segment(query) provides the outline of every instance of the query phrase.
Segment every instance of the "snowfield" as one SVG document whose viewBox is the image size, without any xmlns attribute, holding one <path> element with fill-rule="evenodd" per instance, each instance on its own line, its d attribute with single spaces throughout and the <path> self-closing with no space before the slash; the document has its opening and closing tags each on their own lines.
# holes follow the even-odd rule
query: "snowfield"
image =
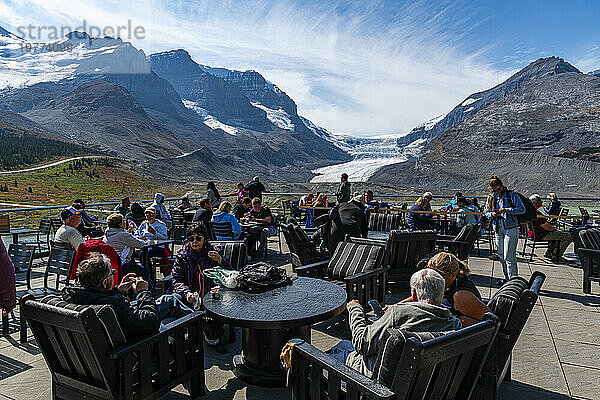
<svg viewBox="0 0 600 400">
<path fill-rule="evenodd" d="M 194 102 L 186 99 L 182 99 L 184 106 L 196 112 L 202 118 L 205 125 L 214 130 L 220 129 L 229 134 L 235 136 L 238 132 L 237 128 L 223 123 L 213 116 L 209 114 L 207 110 L 198 106 L 197 102 Z"/>
<path fill-rule="evenodd" d="M 277 110 L 269 108 L 257 102 L 250 103 L 255 107 L 260 109 L 266 112 L 268 118 L 273 124 L 282 129 L 291 131 L 295 131 L 295 126 L 292 122 L 289 115 L 281 107 Z"/>
</svg>

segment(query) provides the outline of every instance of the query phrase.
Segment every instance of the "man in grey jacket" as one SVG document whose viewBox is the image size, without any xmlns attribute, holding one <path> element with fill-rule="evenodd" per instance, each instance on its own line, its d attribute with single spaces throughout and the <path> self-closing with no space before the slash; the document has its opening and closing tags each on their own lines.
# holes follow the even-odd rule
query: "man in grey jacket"
<svg viewBox="0 0 600 400">
<path fill-rule="evenodd" d="M 352 345 L 354 350 L 350 352 L 345 360 L 346 365 L 370 377 L 377 358 L 379 347 L 388 328 L 393 328 L 407 330 L 413 332 L 436 332 L 459 329 L 463 327 L 461 321 L 450 313 L 449 309 L 441 306 L 445 287 L 445 281 L 439 273 L 432 269 L 423 269 L 414 273 L 410 280 L 413 302 L 401 303 L 390 306 L 375 323 L 368 325 L 363 308 L 356 300 L 351 301 L 347 306 L 352 337 Z M 346 350 L 350 343 L 346 342 Z"/>
<path fill-rule="evenodd" d="M 147 243 L 137 238 L 132 234 L 133 230 L 131 227 L 126 230 L 126 223 L 124 217 L 120 214 L 112 214 L 107 217 L 107 228 L 105 232 L 104 242 L 113 247 L 120 257 L 124 274 L 133 273 L 149 282 L 149 271 L 146 267 L 139 265 L 133 260 L 134 250 L 137 248 L 141 248 Z"/>
</svg>

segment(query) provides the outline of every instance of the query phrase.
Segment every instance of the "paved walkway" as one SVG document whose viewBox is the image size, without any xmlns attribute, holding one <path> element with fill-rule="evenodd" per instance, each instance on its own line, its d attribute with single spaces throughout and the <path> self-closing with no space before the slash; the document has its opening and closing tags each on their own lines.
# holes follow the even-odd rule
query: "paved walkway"
<svg viewBox="0 0 600 400">
<path fill-rule="evenodd" d="M 600 287 L 593 285 L 593 295 L 584 295 L 582 291 L 582 270 L 572 265 L 555 265 L 539 257 L 534 257 L 533 263 L 520 259 L 519 269 L 522 276 L 529 277 L 533 271 L 538 270 L 546 274 L 547 278 L 538 301 L 513 353 L 513 380 L 502 385 L 499 398 L 504 400 L 521 399 L 600 399 Z M 38 400 L 50 398 L 50 376 L 44 360 L 33 338 L 25 346 L 18 343 L 18 321 L 11 321 L 11 332 L 9 337 L 0 337 L 0 400 L 11 399 L 25 399 Z M 240 333 L 238 329 L 237 342 L 229 347 L 229 354 L 218 354 L 207 345 L 205 358 L 208 393 L 204 399 L 232 399 L 281 400 L 290 398 L 288 389 L 266 389 L 246 385 L 234 377 L 231 364 L 232 355 L 240 351 Z M 470 263 L 473 278 L 485 298 L 497 290 L 491 284 L 492 277 L 501 277 L 500 263 L 489 260 L 483 253 L 483 257 L 471 256 Z M 314 345 L 322 349 L 328 349 L 347 333 L 342 325 L 328 321 L 313 326 L 312 339 Z M 274 264 L 287 266 L 289 255 L 277 255 L 273 245 L 270 260 Z M 185 389 L 181 386 L 163 398 L 176 400 L 188 398 Z M 38 263 L 33 273 L 35 283 L 40 285 L 43 269 Z M 24 272 L 18 275 L 20 294 L 25 290 Z M 394 298 L 401 298 L 408 293 L 395 293 Z"/>
</svg>

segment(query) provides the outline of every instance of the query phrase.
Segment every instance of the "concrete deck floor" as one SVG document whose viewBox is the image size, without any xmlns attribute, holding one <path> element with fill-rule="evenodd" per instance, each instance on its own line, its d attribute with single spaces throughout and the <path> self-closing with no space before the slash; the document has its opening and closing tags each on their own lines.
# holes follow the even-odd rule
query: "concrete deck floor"
<svg viewBox="0 0 600 400">
<path fill-rule="evenodd" d="M 536 270 L 542 271 L 547 277 L 539 299 L 513 352 L 513 381 L 502 384 L 499 399 L 600 399 L 600 288 L 593 284 L 593 295 L 584 295 L 582 289 L 582 271 L 573 264 L 554 264 L 540 257 L 544 250 L 539 250 L 531 263 L 519 257 L 519 273 L 527 278 Z M 11 320 L 10 335 L 0 337 L 0 400 L 11 399 L 51 399 L 50 376 L 43 357 L 30 333 L 29 343 L 21 345 L 18 341 L 18 307 L 15 313 L 17 320 Z M 208 392 L 204 399 L 254 399 L 261 400 L 290 398 L 289 389 L 267 389 L 247 385 L 233 376 L 232 368 L 232 356 L 241 350 L 239 329 L 236 342 L 230 346 L 228 354 L 218 354 L 208 346 L 205 353 L 206 379 Z M 487 258 L 487 251 L 482 250 L 481 258 L 476 253 L 470 257 L 472 276 L 484 297 L 490 297 L 497 289 L 492 284 L 492 278 L 499 278 L 502 274 L 500 264 Z M 312 326 L 312 341 L 315 346 L 324 350 L 332 346 L 346 334 L 343 327 L 326 322 Z M 269 261 L 277 265 L 285 265 L 289 268 L 287 249 L 284 242 L 284 255 L 279 255 L 274 244 L 270 245 Z M 163 398 L 172 400 L 189 398 L 182 385 Z M 42 264 L 37 262 L 33 274 L 36 283 L 41 286 Z M 17 277 L 19 294 L 25 292 L 25 273 L 19 273 Z M 408 293 L 395 293 L 391 302 L 401 298 Z"/>
</svg>

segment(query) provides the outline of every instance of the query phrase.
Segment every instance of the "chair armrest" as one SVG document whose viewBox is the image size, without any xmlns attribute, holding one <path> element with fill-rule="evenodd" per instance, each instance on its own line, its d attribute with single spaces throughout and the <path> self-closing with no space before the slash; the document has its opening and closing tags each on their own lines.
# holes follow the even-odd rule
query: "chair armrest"
<svg viewBox="0 0 600 400">
<path fill-rule="evenodd" d="M 299 267 L 297 267 L 295 272 L 299 276 L 312 276 L 311 274 L 318 273 L 316 272 L 321 271 L 323 272 L 319 275 L 324 275 L 324 271 L 323 271 L 327 266 L 329 262 L 329 260 L 324 260 L 326 261 L 322 261 L 314 263 Z"/>
<path fill-rule="evenodd" d="M 452 240 L 457 236 L 453 235 L 439 235 L 437 236 L 438 240 Z"/>
<path fill-rule="evenodd" d="M 107 353 L 108 357 L 112 359 L 116 359 L 121 358 L 141 348 L 157 341 L 163 336 L 168 335 L 175 329 L 193 323 L 197 323 L 196 319 L 201 319 L 206 312 L 202 311 L 200 312 L 194 312 L 161 327 L 158 333 L 145 337 L 134 343 L 128 343 L 112 350 Z"/>
<path fill-rule="evenodd" d="M 440 244 L 447 245 L 454 245 L 458 246 L 463 245 L 470 245 L 470 243 L 465 241 L 460 241 L 441 239 L 440 241 L 439 237 L 436 241 L 436 245 Z"/>
<path fill-rule="evenodd" d="M 385 266 L 377 268 L 361 272 L 344 278 L 344 282 L 349 283 L 353 283 L 364 279 L 371 276 L 383 274 L 388 270 L 390 269 L 390 266 Z"/>
<path fill-rule="evenodd" d="M 592 255 L 600 255 L 600 250 L 583 248 L 584 247 L 580 247 L 578 250 L 578 252 L 585 254 Z"/>
<path fill-rule="evenodd" d="M 339 361 L 317 349 L 309 343 L 303 342 L 295 345 L 292 360 L 296 357 L 304 357 L 310 364 L 317 365 L 328 372 L 328 377 L 335 375 L 345 382 L 347 387 L 355 388 L 367 398 L 377 400 L 391 400 L 395 398 L 395 394 L 390 389 L 379 383 L 369 378 Z M 296 380 L 302 381 L 305 377 L 296 377 Z"/>
</svg>

